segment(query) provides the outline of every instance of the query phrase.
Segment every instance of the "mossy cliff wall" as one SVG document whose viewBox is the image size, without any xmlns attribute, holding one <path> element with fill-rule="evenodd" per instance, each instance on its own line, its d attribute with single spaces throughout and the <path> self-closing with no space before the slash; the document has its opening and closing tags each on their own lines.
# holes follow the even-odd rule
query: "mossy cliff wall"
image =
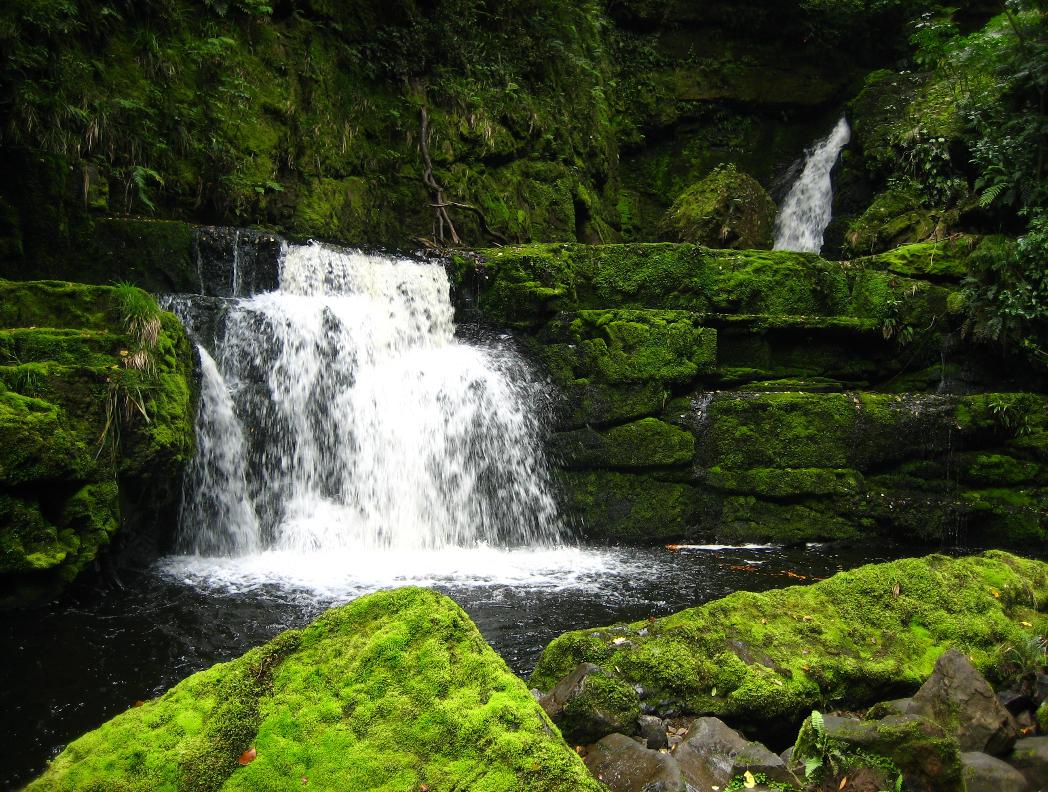
<svg viewBox="0 0 1048 792">
<path fill-rule="evenodd" d="M 193 450 L 193 360 L 188 338 L 175 316 L 158 311 L 150 296 L 129 287 L 98 287 L 53 281 L 15 283 L 0 281 L 0 606 L 53 594 L 97 562 L 123 526 L 134 526 L 139 533 L 119 536 L 126 546 L 171 532 L 181 493 L 181 472 Z M 157 321 L 155 341 L 148 343 L 147 360 L 128 324 L 128 299 Z"/>
<path fill-rule="evenodd" d="M 874 4 L 804 0 L 774 3 L 484 1 L 329 0 L 160 0 L 115 4 L 92 0 L 12 0 L 0 8 L 0 106 L 6 108 L 0 134 L 0 161 L 8 176 L 0 186 L 0 276 L 50 277 L 48 249 L 66 247 L 75 253 L 86 226 L 112 215 L 136 215 L 228 225 L 250 225 L 360 244 L 410 245 L 439 236 L 432 205 L 440 199 L 464 242 L 656 239 L 661 215 L 683 191 L 722 164 L 733 164 L 769 190 L 860 88 L 865 74 L 903 58 L 909 20 L 936 4 L 925 0 L 891 0 Z M 957 3 L 983 17 L 998 3 Z M 428 182 L 427 155 L 442 196 Z"/>
<path fill-rule="evenodd" d="M 879 256 L 834 263 L 809 254 L 714 250 L 687 245 L 532 245 L 458 256 L 452 265 L 460 316 L 514 328 L 561 398 L 550 447 L 568 502 L 584 534 L 595 540 L 646 542 L 688 539 L 800 541 L 889 537 L 917 543 L 946 541 L 1042 545 L 1048 535 L 1048 398 L 1036 377 L 961 341 L 959 282 L 976 239 L 908 246 Z"/>
<path fill-rule="evenodd" d="M 192 790 L 359 789 L 399 791 L 407 789 L 548 792 L 598 792 L 605 787 L 591 777 L 580 759 L 558 733 L 522 681 L 513 675 L 454 601 L 425 589 L 402 589 L 370 595 L 330 611 L 305 629 L 288 631 L 239 658 L 191 676 L 160 697 L 128 711 L 71 743 L 28 790 Z M 253 760 L 239 765 L 238 758 L 253 748 Z"/>
</svg>

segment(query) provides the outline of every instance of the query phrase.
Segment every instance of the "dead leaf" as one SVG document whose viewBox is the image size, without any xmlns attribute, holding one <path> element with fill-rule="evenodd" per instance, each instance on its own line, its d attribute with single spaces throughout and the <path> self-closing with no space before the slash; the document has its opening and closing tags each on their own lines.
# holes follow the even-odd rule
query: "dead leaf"
<svg viewBox="0 0 1048 792">
<path fill-rule="evenodd" d="M 145 702 L 141 700 L 136 700 L 132 705 L 133 708 L 136 708 L 144 706 Z"/>
<path fill-rule="evenodd" d="M 748 789 L 752 789 L 756 787 L 756 780 L 754 776 L 751 771 L 746 771 L 743 776 L 744 780 L 744 787 Z"/>
<path fill-rule="evenodd" d="M 1020 625 L 1028 628 L 1033 626 L 1033 624 L 1029 622 L 1025 621 L 1020 621 Z"/>
<path fill-rule="evenodd" d="M 238 760 L 238 764 L 242 766 L 246 766 L 255 760 L 257 754 L 256 749 L 253 745 L 241 754 Z"/>
<path fill-rule="evenodd" d="M 428 784 L 420 784 L 419 788 L 419 792 L 428 792 L 429 788 Z"/>
<path fill-rule="evenodd" d="M 665 545 L 665 548 L 670 551 L 676 551 L 680 549 L 680 545 L 672 544 L 667 544 L 669 545 Z"/>
<path fill-rule="evenodd" d="M 848 782 L 848 778 L 846 775 L 841 781 L 838 788 L 839 790 L 843 790 L 844 789 Z"/>
<path fill-rule="evenodd" d="M 900 583 L 896 582 L 892 588 L 892 593 L 893 597 L 898 598 L 901 593 L 901 587 Z"/>
<path fill-rule="evenodd" d="M 1000 599 L 1001 593 L 996 589 L 991 588 L 990 591 L 993 597 L 997 599 Z"/>
</svg>

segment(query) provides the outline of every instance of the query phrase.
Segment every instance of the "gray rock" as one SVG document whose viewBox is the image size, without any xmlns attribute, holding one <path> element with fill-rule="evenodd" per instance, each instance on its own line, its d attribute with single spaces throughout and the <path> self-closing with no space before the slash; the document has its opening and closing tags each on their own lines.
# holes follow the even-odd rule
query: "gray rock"
<svg viewBox="0 0 1048 792">
<path fill-rule="evenodd" d="M 1012 753 L 1008 758 L 1008 763 L 1021 772 L 1029 783 L 1032 790 L 1048 790 L 1048 736 L 1025 737 L 1017 741 Z"/>
<path fill-rule="evenodd" d="M 907 712 L 932 720 L 957 737 L 961 750 L 965 752 L 979 751 L 999 756 L 1005 754 L 1012 748 L 1019 732 L 1014 719 L 998 700 L 990 685 L 971 663 L 966 656 L 956 649 L 949 649 L 940 657 L 933 673 L 913 698 Z"/>
<path fill-rule="evenodd" d="M 566 740 L 573 744 L 585 744 L 594 742 L 611 733 L 620 733 L 633 735 L 638 733 L 638 719 L 641 713 L 639 699 L 634 689 L 623 681 L 608 674 L 594 664 L 582 663 L 562 679 L 551 691 L 540 698 L 539 703 L 561 730 Z"/>
<path fill-rule="evenodd" d="M 781 758 L 759 743 L 746 740 L 743 736 L 716 718 L 704 717 L 695 720 L 684 737 L 683 742 L 675 747 L 673 753 L 679 764 L 686 782 L 697 789 L 707 789 L 713 786 L 723 787 L 735 776 L 749 771 L 755 774 L 762 773 L 770 780 L 796 784 L 797 779 L 792 775 Z"/>
<path fill-rule="evenodd" d="M 1026 792 L 1029 788 L 1026 780 L 1022 773 L 1004 761 L 980 752 L 966 752 L 961 755 L 962 769 L 966 792 Z"/>
<path fill-rule="evenodd" d="M 686 788 L 680 768 L 672 755 L 645 748 L 629 737 L 616 733 L 604 737 L 591 747 L 584 760 L 592 775 L 610 788 L 611 792 L 685 792 Z"/>
<path fill-rule="evenodd" d="M 669 747 L 668 744 L 666 727 L 664 721 L 654 716 L 642 715 L 638 720 L 639 731 L 640 736 L 644 738 L 649 749 L 657 750 Z"/>
<path fill-rule="evenodd" d="M 1039 672 L 1034 676 L 1033 690 L 1033 694 L 1034 703 L 1038 705 L 1048 699 L 1048 674 Z"/>
<path fill-rule="evenodd" d="M 878 703 L 870 707 L 866 715 L 866 719 L 880 719 L 892 715 L 906 714 L 912 701 L 912 698 L 902 698 Z"/>
<path fill-rule="evenodd" d="M 997 692 L 996 696 L 1001 705 L 1010 712 L 1013 716 L 1017 716 L 1022 712 L 1033 707 L 1033 702 L 1029 695 L 1020 690 L 1010 689 L 1005 689 Z"/>
</svg>

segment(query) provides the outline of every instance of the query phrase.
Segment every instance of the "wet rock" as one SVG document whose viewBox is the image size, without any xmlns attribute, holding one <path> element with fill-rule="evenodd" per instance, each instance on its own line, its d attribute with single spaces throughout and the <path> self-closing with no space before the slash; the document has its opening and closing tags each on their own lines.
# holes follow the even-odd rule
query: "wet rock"
<svg viewBox="0 0 1048 792">
<path fill-rule="evenodd" d="M 769 781 L 792 783 L 797 782 L 781 758 L 759 743 L 746 740 L 743 736 L 716 718 L 704 717 L 695 720 L 679 745 L 672 751 L 688 784 L 699 789 L 705 789 L 715 786 L 723 787 L 735 776 L 747 772 L 765 775 Z"/>
<path fill-rule="evenodd" d="M 1048 674 L 1038 673 L 1035 676 L 1033 686 L 1033 698 L 1035 703 L 1040 704 L 1048 699 Z"/>
<path fill-rule="evenodd" d="M 639 698 L 635 690 L 628 684 L 610 675 L 594 664 L 582 663 L 566 676 L 547 694 L 539 700 L 542 707 L 561 730 L 566 740 L 574 744 L 588 744 L 614 732 L 631 735 L 639 733 L 638 720 L 641 714 Z"/>
<path fill-rule="evenodd" d="M 1029 695 L 1023 691 L 1015 689 L 1005 689 L 997 692 L 996 696 L 1001 705 L 1006 709 L 1014 716 L 1019 716 L 1022 712 L 1031 708 L 1033 702 Z"/>
<path fill-rule="evenodd" d="M 1024 792 L 1029 788 L 1026 780 L 1022 773 L 1004 761 L 980 752 L 966 752 L 961 755 L 962 769 L 966 792 Z"/>
<path fill-rule="evenodd" d="M 937 723 L 956 736 L 962 751 L 979 751 L 999 756 L 1008 752 L 1014 744 L 1018 734 L 1018 729 L 1010 713 L 1001 705 L 989 684 L 964 654 L 955 649 L 949 649 L 939 658 L 933 673 L 913 698 L 908 710 L 910 714 L 919 715 Z"/>
<path fill-rule="evenodd" d="M 1012 753 L 1008 758 L 1009 763 L 1023 774 L 1034 790 L 1044 789 L 1048 781 L 1048 736 L 1022 738 L 1016 742 Z"/>
<path fill-rule="evenodd" d="M 200 281 L 200 294 L 221 297 L 243 297 L 276 289 L 279 284 L 279 270 L 283 239 L 276 235 L 256 230 L 224 227 L 199 227 L 194 230 L 194 246 L 196 255 L 197 275 Z"/>
<path fill-rule="evenodd" d="M 653 716 L 643 715 L 638 720 L 639 732 L 641 737 L 645 739 L 648 748 L 655 750 L 669 747 L 667 737 L 666 725 L 663 720 Z"/>
<path fill-rule="evenodd" d="M 881 720 L 868 721 L 829 715 L 824 716 L 821 734 L 815 729 L 810 718 L 803 725 L 797 740 L 796 761 L 804 761 L 810 758 L 822 759 L 821 746 L 827 743 L 833 744 L 846 753 L 858 751 L 889 757 L 902 772 L 907 789 L 916 792 L 963 792 L 960 757 L 957 740 L 936 723 L 912 714 L 889 716 Z"/>
<path fill-rule="evenodd" d="M 912 701 L 912 698 L 901 698 L 874 704 L 868 711 L 866 717 L 871 720 L 880 719 L 892 715 L 906 714 Z"/>
<path fill-rule="evenodd" d="M 604 737 L 591 747 L 584 761 L 593 776 L 604 783 L 613 792 L 685 792 L 686 788 L 679 765 L 673 756 L 643 747 L 626 735 L 615 733 Z"/>
</svg>

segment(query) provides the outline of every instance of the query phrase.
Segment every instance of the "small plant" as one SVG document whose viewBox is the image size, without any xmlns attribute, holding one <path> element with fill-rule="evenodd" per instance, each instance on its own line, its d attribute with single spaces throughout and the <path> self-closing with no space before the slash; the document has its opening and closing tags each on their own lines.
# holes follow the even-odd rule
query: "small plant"
<svg viewBox="0 0 1048 792">
<path fill-rule="evenodd" d="M 869 753 L 859 749 L 845 751 L 840 744 L 831 739 L 828 735 L 823 714 L 818 711 L 814 711 L 799 733 L 794 752 L 795 759 L 804 761 L 805 779 L 809 785 L 818 785 L 858 767 L 869 767 L 878 769 L 888 781 L 893 792 L 901 792 L 903 780 L 901 772 L 893 762 L 885 757 Z"/>
</svg>

